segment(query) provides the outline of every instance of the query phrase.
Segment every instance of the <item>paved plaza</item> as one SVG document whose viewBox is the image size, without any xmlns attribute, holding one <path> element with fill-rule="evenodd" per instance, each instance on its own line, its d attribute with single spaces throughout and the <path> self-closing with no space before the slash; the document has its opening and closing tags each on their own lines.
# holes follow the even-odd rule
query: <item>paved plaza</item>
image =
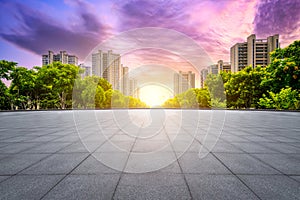
<svg viewBox="0 0 300 200">
<path fill-rule="evenodd" d="M 137 109 L 133 110 L 43 111 L 27 112 L 0 112 L 0 199 L 188 199 L 300 199 L 300 112 L 237 111 L 209 110 Z"/>
</svg>

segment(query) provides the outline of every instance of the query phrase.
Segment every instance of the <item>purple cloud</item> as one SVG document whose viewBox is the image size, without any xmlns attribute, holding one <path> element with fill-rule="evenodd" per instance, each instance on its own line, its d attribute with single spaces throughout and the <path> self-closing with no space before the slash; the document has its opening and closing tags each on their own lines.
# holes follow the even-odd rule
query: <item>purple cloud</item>
<svg viewBox="0 0 300 200">
<path fill-rule="evenodd" d="M 165 1 L 157 0 L 150 1 L 144 0 L 127 0 L 123 1 L 115 1 L 115 11 L 120 21 L 120 31 L 125 31 L 133 28 L 150 27 L 160 27 L 172 29 L 183 33 L 192 38 L 208 52 L 212 59 L 216 61 L 220 59 L 229 60 L 229 50 L 234 42 L 243 40 L 252 33 L 253 28 L 254 10 L 256 4 L 256 0 L 230 1 L 231 0 L 213 1 L 214 0 L 198 1 L 194 0 L 190 1 L 186 0 L 182 1 L 166 0 Z M 174 41 L 178 42 L 175 38 Z"/>
<path fill-rule="evenodd" d="M 118 15 L 121 22 L 119 27 L 121 31 L 127 30 L 132 28 L 151 27 L 156 27 L 171 28 L 178 31 L 183 32 L 190 36 L 194 36 L 195 30 L 191 25 L 187 24 L 189 16 L 186 11 L 188 2 L 182 1 L 175 1 L 167 0 L 163 1 L 157 0 L 147 1 L 149 0 L 142 0 L 134 1 L 128 0 L 130 1 L 116 1 L 114 8 Z"/>
<path fill-rule="evenodd" d="M 17 9 L 17 14 L 15 15 L 15 19 L 18 23 L 14 26 L 13 26 L 9 32 L 3 28 L 0 31 L 0 35 L 3 39 L 16 45 L 39 55 L 45 53 L 49 50 L 59 51 L 60 50 L 66 50 L 71 53 L 78 55 L 80 59 L 83 59 L 89 52 L 97 44 L 102 40 L 106 38 L 109 34 L 110 27 L 107 26 L 101 23 L 93 13 L 89 12 L 87 4 L 82 3 L 78 3 L 77 10 L 81 25 L 73 28 L 71 25 L 66 26 L 61 22 L 54 20 L 43 13 L 28 7 L 22 4 L 13 4 Z"/>
<path fill-rule="evenodd" d="M 263 36 L 271 35 L 277 33 L 283 36 L 284 43 L 292 42 L 292 40 L 300 39 L 299 35 L 300 27 L 300 0 L 278 0 L 270 1 L 262 0 L 257 6 L 256 16 L 254 20 L 254 29 L 256 34 Z"/>
</svg>

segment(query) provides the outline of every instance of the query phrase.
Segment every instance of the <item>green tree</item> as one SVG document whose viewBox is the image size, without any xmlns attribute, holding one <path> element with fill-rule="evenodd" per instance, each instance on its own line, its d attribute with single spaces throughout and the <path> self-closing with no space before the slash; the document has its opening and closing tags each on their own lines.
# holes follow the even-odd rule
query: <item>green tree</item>
<svg viewBox="0 0 300 200">
<path fill-rule="evenodd" d="M 98 84 L 98 85 L 102 87 L 104 91 L 109 91 L 107 90 L 112 89 L 112 85 L 105 79 L 104 78 L 100 78 Z"/>
<path fill-rule="evenodd" d="M 223 74 L 225 82 L 224 86 L 226 94 L 227 103 L 227 107 L 232 108 L 256 108 L 260 105 L 258 105 L 259 98 L 261 98 L 263 93 L 266 91 L 265 87 L 261 85 L 261 81 L 265 79 L 265 69 L 259 66 L 253 69 L 251 66 L 249 66 L 238 72 L 233 74 L 226 74 L 228 75 Z"/>
<path fill-rule="evenodd" d="M 281 89 L 287 87 L 287 86 L 292 88 L 293 89 L 300 89 L 300 70 L 298 65 L 297 67 L 295 60 L 292 58 L 281 58 L 283 59 L 274 58 L 270 65 L 266 67 L 266 78 L 263 80 L 262 85 L 268 88 L 268 90 L 273 92 L 276 93 L 280 92 Z"/>
<path fill-rule="evenodd" d="M 225 107 L 226 98 L 224 86 L 224 81 L 221 74 L 213 75 L 215 74 L 208 74 L 206 79 L 205 81 L 205 85 L 207 88 L 209 92 L 209 95 L 211 99 L 211 106 L 214 108 L 220 108 L 224 107 L 225 109 L 226 105 Z"/>
<path fill-rule="evenodd" d="M 271 53 L 271 63 L 266 68 L 266 79 L 261 83 L 269 88 L 267 89 L 277 94 L 283 88 L 287 87 L 291 87 L 293 89 L 300 89 L 300 67 L 299 69 L 300 63 L 300 41 L 295 41 L 287 47 L 282 49 L 277 49 Z"/>
<path fill-rule="evenodd" d="M 110 89 L 106 91 L 105 90 L 105 95 L 104 108 L 111 108 L 112 107 L 112 103 L 111 100 L 112 102 L 113 91 L 114 90 Z"/>
<path fill-rule="evenodd" d="M 63 64 L 59 62 L 55 62 L 51 64 L 44 66 L 39 69 L 38 78 L 43 85 L 44 90 L 42 95 L 43 99 L 42 103 L 44 108 L 58 108 L 63 109 L 70 108 L 72 104 L 72 93 L 74 84 L 77 77 L 79 73 L 79 67 L 73 65 L 67 64 Z"/>
<path fill-rule="evenodd" d="M 76 79 L 73 91 L 73 108 L 82 108 L 86 109 L 87 108 L 92 109 L 90 108 L 95 108 L 95 99 L 96 91 L 99 81 L 100 77 L 96 76 L 87 76 L 83 79 L 80 78 Z"/>
<path fill-rule="evenodd" d="M 96 89 L 95 100 L 95 107 L 99 109 L 100 108 L 104 108 L 105 106 L 105 93 L 103 88 L 102 88 L 99 84 Z"/>
<path fill-rule="evenodd" d="M 300 63 L 300 41 L 296 41 L 287 47 L 282 49 L 277 49 L 271 53 L 271 63 L 266 67 L 265 72 L 265 77 L 260 84 L 267 89 L 262 98 L 259 99 L 259 104 L 261 108 L 289 109 L 298 109 L 299 99 L 297 95 L 300 91 L 300 71 L 299 67 Z"/>
<path fill-rule="evenodd" d="M 9 110 L 10 108 L 10 102 L 9 93 L 8 89 L 4 83 L 0 80 L 0 110 Z"/>
<path fill-rule="evenodd" d="M 167 108 L 180 108 L 180 104 L 177 98 L 178 97 L 174 97 L 174 98 L 169 99 L 164 102 L 162 106 L 162 107 Z"/>
<path fill-rule="evenodd" d="M 262 108 L 275 109 L 300 109 L 300 94 L 298 90 L 292 90 L 292 88 L 290 87 L 285 87 L 287 88 L 282 88 L 279 93 L 269 92 L 269 95 L 263 95 L 263 97 L 259 99 L 259 104 Z"/>
<path fill-rule="evenodd" d="M 0 79 L 3 79 L 10 80 L 10 74 L 12 70 L 16 67 L 17 63 L 4 60 L 0 60 Z"/>
<path fill-rule="evenodd" d="M 35 94 L 35 85 L 36 71 L 22 67 L 14 67 L 11 72 L 10 77 L 12 79 L 9 90 L 10 94 L 12 98 L 12 102 L 11 102 L 18 110 L 18 106 L 21 109 L 30 109 L 34 106 Z"/>
<path fill-rule="evenodd" d="M 148 106 L 143 102 L 139 99 L 129 96 L 127 97 L 125 97 L 125 102 L 128 102 L 128 106 L 126 107 L 131 108 L 147 108 Z"/>
<path fill-rule="evenodd" d="M 207 89 L 208 88 L 200 88 L 202 89 L 196 88 L 192 88 L 188 90 L 181 94 L 176 95 L 175 97 L 167 100 L 163 103 L 162 107 L 167 108 L 210 108 L 211 106 L 211 102 L 210 95 Z"/>
<path fill-rule="evenodd" d="M 125 108 L 129 106 L 127 104 L 126 106 L 125 96 L 120 92 L 116 90 L 113 90 L 111 98 L 111 108 Z"/>
<path fill-rule="evenodd" d="M 195 91 L 198 104 L 199 108 L 210 108 L 211 106 L 211 100 L 209 92 L 207 88 L 206 87 L 204 88 L 195 88 L 194 91 Z"/>
</svg>

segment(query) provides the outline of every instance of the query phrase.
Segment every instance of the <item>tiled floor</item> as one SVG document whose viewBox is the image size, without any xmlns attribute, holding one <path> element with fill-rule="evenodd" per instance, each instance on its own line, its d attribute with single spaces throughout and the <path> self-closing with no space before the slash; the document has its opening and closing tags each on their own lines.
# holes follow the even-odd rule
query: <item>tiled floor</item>
<svg viewBox="0 0 300 200">
<path fill-rule="evenodd" d="M 0 199 L 300 199 L 300 112 L 235 111 L 209 110 L 178 110 L 142 109 L 136 110 L 61 111 L 15 112 L 0 112 Z"/>
</svg>

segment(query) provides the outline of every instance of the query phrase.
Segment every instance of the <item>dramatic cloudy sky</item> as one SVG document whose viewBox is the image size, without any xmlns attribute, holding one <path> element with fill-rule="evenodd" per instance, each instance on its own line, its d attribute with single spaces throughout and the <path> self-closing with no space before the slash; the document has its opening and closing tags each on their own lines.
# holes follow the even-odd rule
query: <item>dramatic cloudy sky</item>
<svg viewBox="0 0 300 200">
<path fill-rule="evenodd" d="M 137 28 L 150 27 L 157 27 L 171 29 L 184 34 L 194 40 L 206 52 L 213 62 L 222 59 L 229 62 L 229 49 L 234 43 L 244 41 L 248 35 L 255 33 L 260 38 L 279 33 L 282 48 L 300 37 L 300 0 L 91 0 L 87 1 L 81 0 L 46 0 L 42 1 L 34 0 L 0 0 L 0 59 L 13 60 L 24 66 L 31 67 L 35 65 L 41 65 L 41 54 L 45 53 L 50 49 L 54 51 L 65 50 L 70 53 L 76 54 L 81 62 L 86 58 L 90 51 L 100 43 L 123 32 Z M 179 39 L 174 38 L 172 42 L 177 43 Z"/>
</svg>

